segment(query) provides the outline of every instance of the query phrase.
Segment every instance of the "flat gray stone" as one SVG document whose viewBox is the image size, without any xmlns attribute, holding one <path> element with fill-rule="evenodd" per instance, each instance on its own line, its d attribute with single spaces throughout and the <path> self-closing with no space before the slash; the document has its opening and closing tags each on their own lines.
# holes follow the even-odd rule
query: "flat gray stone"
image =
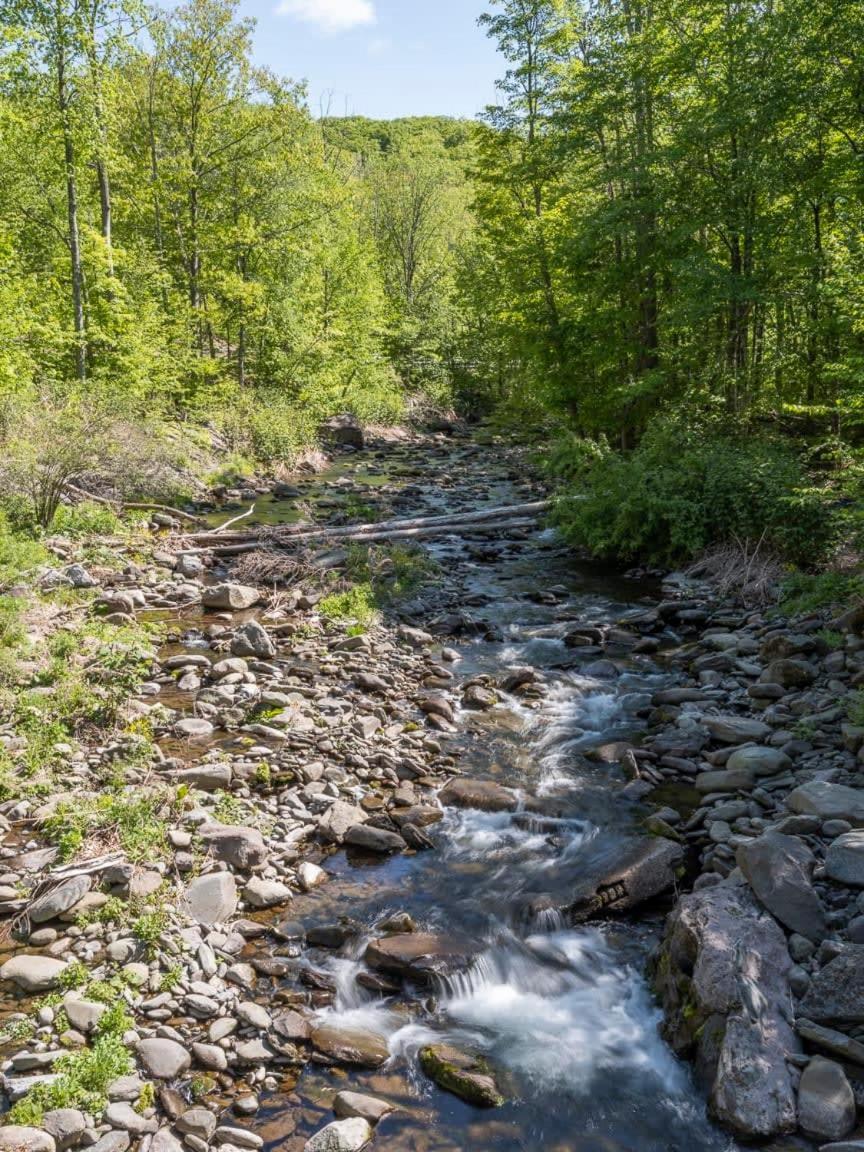
<svg viewBox="0 0 864 1152">
<path fill-rule="evenodd" d="M 864 1022 L 864 945 L 847 945 L 843 951 L 815 974 L 799 1008 L 799 1015 L 816 1023 L 858 1024 Z"/>
<path fill-rule="evenodd" d="M 824 821 L 831 819 L 845 819 L 855 827 L 864 827 L 864 791 L 818 779 L 809 781 L 793 790 L 786 798 L 786 804 L 790 811 L 804 815 L 813 815 Z"/>
<path fill-rule="evenodd" d="M 215 872 L 195 879 L 187 886 L 182 903 L 185 911 L 200 924 L 210 925 L 226 921 L 236 912 L 238 901 L 236 882 L 232 874 L 227 872 Z"/>
<path fill-rule="evenodd" d="M 204 589 L 202 593 L 202 603 L 205 607 L 213 609 L 238 611 L 250 608 L 257 604 L 260 597 L 257 589 L 249 586 L 229 583 L 224 583 Z"/>
<path fill-rule="evenodd" d="M 797 838 L 770 831 L 738 847 L 736 862 L 762 905 L 766 908 L 788 929 L 814 941 L 821 939 L 825 931 L 825 917 L 821 902 L 812 884 L 811 876 L 815 858 L 805 843 Z"/>
<path fill-rule="evenodd" d="M 291 900 L 292 890 L 278 880 L 269 880 L 254 876 L 243 889 L 243 900 L 252 907 L 258 909 L 270 908 L 285 904 Z"/>
<path fill-rule="evenodd" d="M 89 876 L 83 875 L 70 878 L 51 891 L 36 899 L 30 906 L 28 910 L 29 919 L 34 923 L 44 923 L 56 918 L 76 905 L 90 890 L 91 880 Z"/>
<path fill-rule="evenodd" d="M 0 969 L 0 980 L 10 980 L 26 992 L 49 992 L 58 986 L 60 976 L 68 966 L 66 962 L 46 956 L 32 955 L 18 955 L 5 962 Z"/>
<path fill-rule="evenodd" d="M 766 740 L 772 733 L 772 728 L 763 722 L 755 719 L 733 715 L 702 715 L 701 721 L 715 739 L 721 743 L 740 744 L 750 741 L 758 742 Z"/>
<path fill-rule="evenodd" d="M 244 871 L 251 871 L 263 865 L 267 859 L 267 847 L 260 832 L 256 828 L 215 824 L 205 824 L 199 830 L 199 835 L 214 859 Z"/>
<path fill-rule="evenodd" d="M 5 1152 L 56 1152 L 55 1139 L 46 1131 L 33 1127 L 14 1125 L 0 1126 L 0 1151 Z"/>
<path fill-rule="evenodd" d="M 757 777 L 772 776 L 791 767 L 792 761 L 781 749 L 757 745 L 751 745 L 735 749 L 729 757 L 726 763 L 726 771 L 745 770 L 750 772 Z"/>
</svg>

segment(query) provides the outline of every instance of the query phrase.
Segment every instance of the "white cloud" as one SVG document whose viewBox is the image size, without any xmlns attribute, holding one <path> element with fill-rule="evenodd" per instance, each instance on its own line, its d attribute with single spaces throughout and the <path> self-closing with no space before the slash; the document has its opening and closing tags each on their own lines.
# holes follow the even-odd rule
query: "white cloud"
<svg viewBox="0 0 864 1152">
<path fill-rule="evenodd" d="M 282 0 L 277 8 L 277 12 L 317 26 L 321 30 L 327 32 L 337 32 L 374 24 L 377 18 L 374 3 L 370 0 Z"/>
</svg>

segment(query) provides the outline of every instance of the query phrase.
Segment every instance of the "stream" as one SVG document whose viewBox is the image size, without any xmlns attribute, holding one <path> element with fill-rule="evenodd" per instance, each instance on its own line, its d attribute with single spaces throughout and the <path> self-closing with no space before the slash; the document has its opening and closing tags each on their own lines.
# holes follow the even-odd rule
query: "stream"
<svg viewBox="0 0 864 1152">
<path fill-rule="evenodd" d="M 399 1108 L 379 1124 L 374 1145 L 392 1152 L 475 1149 L 485 1152 L 720 1152 L 735 1146 L 706 1119 L 704 1099 L 658 1035 L 659 1014 L 644 977 L 647 956 L 660 931 L 666 904 L 631 918 L 569 926 L 554 909 L 592 860 L 613 859 L 646 812 L 618 796 L 626 781 L 621 771 L 589 756 L 592 748 L 639 733 L 640 715 L 667 674 L 655 655 L 617 655 L 613 638 L 604 651 L 568 648 L 563 639 L 579 625 L 606 629 L 635 618 L 659 597 L 659 588 L 577 560 L 548 530 L 462 540 L 449 536 L 428 545 L 443 574 L 441 591 L 431 590 L 405 609 L 413 625 L 427 626 L 456 600 L 475 626 L 454 643 L 456 685 L 482 675 L 498 680 L 514 667 L 531 665 L 546 688 L 535 696 L 509 696 L 489 711 L 458 710 L 456 735 L 464 775 L 508 785 L 520 794 L 516 813 L 446 808 L 443 820 L 427 829 L 436 850 L 383 858 L 350 850 L 321 855 L 330 883 L 292 901 L 289 918 L 305 927 L 349 926 L 341 949 L 305 947 L 289 938 L 267 950 L 292 962 L 287 976 L 273 980 L 273 999 L 289 1005 L 317 988 L 318 1020 L 385 1036 L 391 1059 L 375 1072 L 311 1064 L 261 1099 L 262 1108 L 251 1124 L 273 1150 L 294 1152 L 330 1118 L 334 1093 L 348 1089 L 383 1097 Z M 443 446 L 420 458 L 406 445 L 341 460 L 335 469 L 299 483 L 304 505 L 326 512 L 367 504 L 394 513 L 422 514 L 531 499 L 538 489 L 516 458 L 471 442 Z M 383 925 L 407 914 L 419 929 L 469 940 L 476 959 L 467 970 L 438 977 L 430 987 L 406 987 L 387 996 L 371 990 L 362 953 Z M 418 1051 L 426 1044 L 444 1042 L 485 1054 L 508 1101 L 500 1109 L 480 1110 L 435 1087 L 418 1068 Z M 272 525 L 296 519 L 297 497 L 265 502 L 256 518 Z"/>
</svg>

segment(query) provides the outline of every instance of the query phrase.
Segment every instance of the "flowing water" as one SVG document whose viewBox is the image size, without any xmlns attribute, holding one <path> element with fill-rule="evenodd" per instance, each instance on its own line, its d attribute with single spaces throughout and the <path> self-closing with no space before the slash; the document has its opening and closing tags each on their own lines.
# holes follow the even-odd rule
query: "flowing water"
<svg viewBox="0 0 864 1152">
<path fill-rule="evenodd" d="M 292 905 L 291 916 L 307 926 L 349 919 L 359 932 L 340 953 L 286 946 L 298 969 L 280 988 L 301 987 L 304 973 L 336 993 L 318 1017 L 339 1026 L 371 1030 L 387 1037 L 391 1061 L 376 1072 L 348 1072 L 309 1064 L 299 1079 L 266 1096 L 254 1125 L 272 1148 L 292 1152 L 332 1117 L 332 1096 L 347 1087 L 385 1097 L 401 1108 L 378 1127 L 374 1146 L 392 1151 L 477 1149 L 481 1152 L 721 1152 L 733 1145 L 705 1119 L 704 1100 L 658 1035 L 659 1015 L 644 977 L 646 958 L 662 923 L 662 907 L 632 919 L 569 927 L 553 909 L 594 860 L 613 860 L 644 813 L 619 797 L 624 780 L 619 771 L 585 756 L 594 746 L 639 732 L 640 715 L 665 673 L 650 657 L 613 657 L 614 668 L 597 664 L 597 654 L 581 658 L 562 641 L 567 630 L 593 623 L 608 625 L 638 614 L 658 591 L 579 563 L 546 533 L 480 547 L 451 539 L 433 546 L 449 580 L 459 583 L 462 602 L 492 628 L 458 646 L 457 681 L 529 663 L 541 672 L 548 691 L 539 701 L 510 700 L 487 713 L 464 712 L 459 715 L 463 773 L 514 786 L 523 801 L 515 814 L 449 810 L 431 830 L 437 850 L 384 860 L 339 852 L 322 860 L 332 881 Z M 384 1000 L 359 984 L 364 947 L 383 920 L 407 912 L 421 929 L 457 934 L 473 941 L 478 956 L 470 970 L 425 989 L 408 989 Z M 416 1054 L 423 1045 L 444 1040 L 487 1055 L 508 1101 L 501 1109 L 481 1111 L 436 1088 L 420 1073 Z M 528 495 L 528 485 L 511 472 L 492 472 L 469 453 L 466 467 L 439 465 L 417 499 L 424 511 L 456 503 L 514 502 Z M 411 479 L 408 467 L 389 485 L 397 490 Z"/>
</svg>

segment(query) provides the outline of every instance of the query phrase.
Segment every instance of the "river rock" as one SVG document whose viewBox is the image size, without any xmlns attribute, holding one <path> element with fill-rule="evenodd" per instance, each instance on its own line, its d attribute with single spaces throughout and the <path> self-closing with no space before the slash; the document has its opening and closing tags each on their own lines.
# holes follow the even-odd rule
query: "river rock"
<svg viewBox="0 0 864 1152">
<path fill-rule="evenodd" d="M 358 1115 L 333 1122 L 313 1135 L 304 1146 L 304 1152 L 359 1152 L 372 1138 L 372 1128 L 367 1120 Z"/>
<path fill-rule="evenodd" d="M 215 859 L 226 863 L 243 871 L 251 871 L 263 865 L 267 859 L 267 849 L 261 834 L 257 829 L 248 827 L 212 824 L 206 824 L 199 829 L 199 835 Z"/>
<path fill-rule="evenodd" d="M 73 1108 L 61 1108 L 51 1110 L 43 1114 L 41 1125 L 42 1130 L 48 1133 L 55 1141 L 57 1152 L 62 1152 L 78 1143 L 87 1125 L 83 1114 L 80 1110 Z"/>
<path fill-rule="evenodd" d="M 782 750 L 766 746 L 754 745 L 739 747 L 733 751 L 726 763 L 726 771 L 742 770 L 750 772 L 753 776 L 760 777 L 775 775 L 791 767 L 792 761 Z"/>
<path fill-rule="evenodd" d="M 190 788 L 206 792 L 212 792 L 226 790 L 230 787 L 233 774 L 231 764 L 215 761 L 206 761 L 172 773 L 172 781 L 176 784 L 185 784 Z"/>
<path fill-rule="evenodd" d="M 856 1108 L 855 1097 L 842 1066 L 832 1061 L 817 1056 L 812 1059 L 801 1076 L 798 1099 L 799 1125 L 805 1134 L 817 1140 L 839 1140 L 848 1135 L 855 1126 L 856 1118 Z"/>
<path fill-rule="evenodd" d="M 214 731 L 214 725 L 209 721 L 205 719 L 196 717 L 187 717 L 177 722 L 174 726 L 175 733 L 179 736 L 191 739 L 203 739 L 212 735 Z"/>
<path fill-rule="evenodd" d="M 182 904 L 189 915 L 200 924 L 210 925 L 226 921 L 236 912 L 238 900 L 237 886 L 234 876 L 228 872 L 215 872 L 200 877 L 191 882 L 185 892 Z"/>
<path fill-rule="evenodd" d="M 817 816 L 821 820 L 844 819 L 856 827 L 864 827 L 864 791 L 819 779 L 815 779 L 799 786 L 786 796 L 786 804 L 790 811 L 800 814 Z"/>
<path fill-rule="evenodd" d="M 811 1044 L 841 1059 L 864 1067 L 864 1043 L 836 1030 L 818 1024 L 800 1016 L 795 1023 L 797 1033 Z"/>
<path fill-rule="evenodd" d="M 257 604 L 260 598 L 257 588 L 229 583 L 224 583 L 205 588 L 202 593 L 202 604 L 208 609 L 238 611 L 250 608 Z"/>
<path fill-rule="evenodd" d="M 85 1035 L 93 1031 L 106 1011 L 108 1007 L 105 1003 L 88 1000 L 73 992 L 64 997 L 63 1008 L 72 1027 Z"/>
<path fill-rule="evenodd" d="M 404 933 L 375 939 L 368 944 L 364 956 L 366 964 L 373 969 L 408 977 L 426 983 L 434 976 L 467 969 L 473 962 L 475 951 L 468 942 L 454 937 L 424 933 Z"/>
<path fill-rule="evenodd" d="M 77 904 L 90 891 L 91 877 L 84 875 L 72 877 L 38 898 L 28 907 L 28 918 L 34 923 L 44 923 L 56 918 Z"/>
<path fill-rule="evenodd" d="M 818 1023 L 855 1024 L 864 1023 L 864 945 L 850 945 L 815 974 L 800 1005 L 800 1016 Z"/>
<path fill-rule="evenodd" d="M 759 679 L 762 684 L 776 684 L 786 688 L 803 688 L 808 686 L 815 677 L 814 669 L 806 661 L 788 658 L 780 658 L 771 661 L 761 674 Z"/>
<path fill-rule="evenodd" d="M 142 1040 L 138 1045 L 137 1055 L 148 1074 L 156 1079 L 173 1080 L 186 1071 L 191 1066 L 191 1055 L 184 1047 L 175 1041 L 165 1038 L 151 1038 Z"/>
<path fill-rule="evenodd" d="M 440 1087 L 476 1106 L 485 1107 L 500 1107 L 504 1102 L 494 1078 L 485 1062 L 481 1058 L 464 1053 L 448 1045 L 442 1044 L 424 1047 L 420 1052 L 420 1062 L 424 1072 Z"/>
<path fill-rule="evenodd" d="M 272 908 L 286 903 L 291 899 L 292 893 L 288 887 L 279 881 L 255 877 L 243 889 L 243 899 L 252 907 L 258 909 Z"/>
<path fill-rule="evenodd" d="M 231 651 L 233 655 L 241 657 L 253 657 L 266 660 L 272 658 L 276 652 L 276 647 L 272 639 L 261 624 L 253 620 L 241 626 L 237 631 L 231 643 Z"/>
<path fill-rule="evenodd" d="M 704 794 L 733 792 L 740 791 L 751 791 L 755 785 L 754 773 L 748 768 L 739 768 L 701 772 L 695 779 L 695 786 L 698 792 Z"/>
<path fill-rule="evenodd" d="M 683 848 L 675 841 L 653 836 L 634 839 L 614 846 L 614 860 L 607 862 L 605 858 L 584 867 L 584 873 L 566 903 L 566 911 L 574 921 L 585 920 L 600 913 L 621 913 L 628 912 L 672 887 L 675 883 L 683 858 Z"/>
<path fill-rule="evenodd" d="M 401 851 L 406 847 L 406 842 L 398 833 L 366 824 L 356 824 L 349 829 L 344 838 L 344 843 L 372 852 L 383 854 Z"/>
<path fill-rule="evenodd" d="M 377 1124 L 383 1117 L 395 1110 L 395 1106 L 386 1101 L 381 1100 L 374 1097 L 351 1091 L 342 1091 L 337 1094 L 334 1100 L 333 1109 L 337 1117 L 344 1118 L 359 1116 L 373 1125 Z"/>
<path fill-rule="evenodd" d="M 314 1030 L 311 1035 L 311 1042 L 316 1051 L 337 1062 L 368 1068 L 378 1068 L 389 1059 L 389 1051 L 386 1038 L 374 1032 L 355 1029 L 347 1029 L 334 1026 L 324 1025 Z"/>
<path fill-rule="evenodd" d="M 864 887 L 864 830 L 854 830 L 838 836 L 829 846 L 825 858 L 825 871 L 827 876 L 840 883 L 853 887 Z"/>
<path fill-rule="evenodd" d="M 322 439 L 329 440 L 336 444 L 360 450 L 365 449 L 365 436 L 361 425 L 352 414 L 339 414 L 329 418 L 319 425 L 318 433 Z M 316 1149 L 315 1152 L 323 1152 Z"/>
<path fill-rule="evenodd" d="M 341 843 L 348 830 L 358 824 L 365 823 L 368 818 L 363 809 L 340 800 L 336 800 L 318 820 L 318 829 L 322 839 L 330 843 Z"/>
<path fill-rule="evenodd" d="M 34 955 L 18 955 L 5 962 L 0 970 L 0 980 L 10 980 L 24 991 L 33 993 L 50 991 L 57 987 L 61 975 L 67 968 L 66 962 L 46 956 Z"/>
<path fill-rule="evenodd" d="M 766 908 L 788 929 L 814 941 L 821 939 L 825 931 L 825 917 L 821 902 L 811 882 L 811 876 L 815 858 L 805 843 L 797 838 L 770 831 L 738 847 L 736 862 L 762 905 Z"/>
<path fill-rule="evenodd" d="M 702 715 L 702 722 L 716 740 L 722 743 L 735 744 L 741 744 L 752 741 L 759 742 L 767 739 L 771 734 L 772 730 L 770 726 L 759 720 L 733 715 Z"/>
<path fill-rule="evenodd" d="M 14 1125 L 0 1126 L 0 1152 L 56 1152 L 56 1146 L 54 1138 L 47 1132 L 33 1127 Z"/>
<path fill-rule="evenodd" d="M 667 919 L 662 946 L 655 966 L 654 985 L 664 1010 L 664 1034 L 677 1054 L 694 1057 L 709 1084 L 711 1112 L 723 1123 L 746 1138 L 766 1138 L 795 1130 L 797 1120 L 794 1082 L 785 1056 L 800 1052 L 800 1044 L 787 1019 L 789 1000 L 788 974 L 791 966 L 785 936 L 773 918 L 760 908 L 748 887 L 725 882 L 684 896 Z"/>
<path fill-rule="evenodd" d="M 515 794 L 508 789 L 492 781 L 461 778 L 456 778 L 448 783 L 439 794 L 439 800 L 443 805 L 466 809 L 473 809 L 489 812 L 515 811 L 518 806 L 518 800 Z"/>
<path fill-rule="evenodd" d="M 185 1134 L 196 1136 L 205 1141 L 209 1141 L 215 1131 L 217 1124 L 216 1116 L 206 1108 L 200 1107 L 192 1107 L 184 1112 L 175 1122 L 177 1130 Z"/>
</svg>

